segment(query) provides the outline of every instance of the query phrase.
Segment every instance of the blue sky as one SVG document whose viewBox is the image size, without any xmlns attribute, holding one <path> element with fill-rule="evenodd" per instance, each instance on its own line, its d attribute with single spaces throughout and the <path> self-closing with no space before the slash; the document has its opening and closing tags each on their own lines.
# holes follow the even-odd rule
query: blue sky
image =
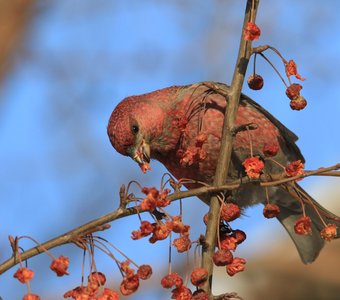
<svg viewBox="0 0 340 300">
<path fill-rule="evenodd" d="M 0 230 L 0 261 L 11 255 L 7 239 L 8 235 L 30 235 L 41 242 L 115 209 L 120 185 L 134 178 L 146 186 L 158 186 L 164 170 L 156 161 L 152 165 L 153 171 L 144 176 L 132 161 L 117 154 L 111 147 L 106 135 L 106 124 L 115 105 L 126 96 L 143 93 L 175 84 L 185 84 L 208 80 L 230 82 L 237 49 L 245 1 L 175 1 L 171 2 L 145 1 L 62 1 L 37 3 L 39 13 L 27 30 L 24 50 L 16 55 L 16 65 L 5 81 L 0 102 L 0 197 L 2 202 Z M 278 1 L 262 0 L 257 22 L 262 29 L 261 44 L 270 44 L 278 48 L 287 59 L 294 59 L 298 64 L 301 75 L 306 78 L 302 92 L 308 101 L 308 107 L 302 112 L 291 112 L 280 81 L 267 64 L 260 62 L 256 69 L 265 79 L 264 90 L 254 92 L 245 87 L 244 92 L 259 102 L 299 136 L 299 144 L 306 159 L 308 169 L 331 165 L 340 161 L 339 126 L 340 106 L 339 67 L 340 39 L 338 34 L 340 1 L 329 1 L 322 6 L 316 1 Z M 32 259 L 29 264 L 37 273 L 31 288 L 45 299 L 60 299 L 62 294 L 80 283 L 80 271 L 81 251 L 72 246 L 52 250 L 56 255 L 69 254 L 72 261 L 70 277 L 55 280 L 48 270 L 49 260 L 43 256 Z M 165 272 L 167 243 L 150 247 L 146 241 L 130 242 L 130 231 L 138 227 L 137 217 L 118 222 L 104 235 L 142 264 L 154 261 L 161 273 Z M 285 235 L 277 223 L 264 221 L 259 208 L 248 211 L 246 217 L 235 225 L 248 232 L 251 248 L 260 251 L 259 245 L 255 243 L 259 228 L 277 232 L 278 237 Z M 20 299 L 26 289 L 11 278 L 15 268 L 2 276 L 0 282 L 0 296 L 4 299 Z M 196 222 L 192 232 L 197 235 L 204 230 L 200 220 L 207 208 L 192 199 L 185 202 L 186 222 Z M 312 193 L 322 181 L 318 178 L 304 180 L 303 185 Z M 108 259 L 99 257 L 97 264 L 108 272 L 115 267 Z M 241 250 L 240 254 L 251 257 L 253 251 Z M 134 299 L 151 298 L 141 292 Z M 29 242 L 24 244 L 25 249 L 32 246 Z M 194 215 L 189 213 L 194 209 L 198 212 Z"/>
</svg>

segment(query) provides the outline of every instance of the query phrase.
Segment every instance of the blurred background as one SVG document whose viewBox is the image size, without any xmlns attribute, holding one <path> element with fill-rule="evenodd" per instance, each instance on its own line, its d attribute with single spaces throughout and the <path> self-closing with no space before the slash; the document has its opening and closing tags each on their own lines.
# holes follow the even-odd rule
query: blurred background
<svg viewBox="0 0 340 300">
<path fill-rule="evenodd" d="M 230 83 L 238 48 L 240 33 L 246 1 L 226 0 L 176 0 L 172 1 L 138 0 L 93 1 L 87 0 L 66 1 L 0 0 L 0 263 L 12 255 L 7 236 L 29 235 L 43 242 L 84 223 L 117 209 L 119 187 L 133 179 L 145 186 L 159 186 L 161 177 L 165 170 L 158 162 L 151 162 L 152 171 L 144 175 L 132 160 L 119 155 L 112 149 L 106 134 L 107 121 L 114 107 L 126 96 L 145 93 L 168 86 L 212 80 Z M 308 107 L 300 113 L 290 110 L 283 84 L 268 65 L 258 59 L 257 72 L 265 78 L 264 89 L 256 93 L 244 86 L 244 91 L 272 113 L 300 137 L 298 144 L 305 156 L 307 169 L 329 166 L 340 161 L 339 119 L 340 115 L 340 70 L 339 0 L 284 1 L 262 0 L 257 21 L 262 30 L 261 43 L 277 47 L 285 57 L 296 61 L 301 75 L 307 78 L 302 93 L 308 101 Z M 246 215 L 233 226 L 247 232 L 248 240 L 238 248 L 236 255 L 247 259 L 246 271 L 231 278 L 226 275 L 224 268 L 217 268 L 214 287 L 215 293 L 236 292 L 245 299 L 340 299 L 340 241 L 327 244 L 316 263 L 306 266 L 301 263 L 295 248 L 277 221 L 264 219 L 260 206 L 246 211 Z M 138 292 L 129 299 L 170 299 L 170 292 L 160 288 L 159 279 L 167 273 L 168 243 L 164 241 L 151 246 L 147 240 L 131 241 L 129 234 L 139 226 L 138 218 L 133 216 L 113 223 L 112 228 L 102 234 L 139 264 L 150 263 L 154 268 L 153 279 L 142 283 Z M 46 254 L 29 260 L 29 267 L 36 272 L 31 287 L 33 292 L 48 300 L 61 299 L 65 292 L 81 284 L 82 251 L 72 244 L 51 250 L 57 256 L 62 254 L 70 257 L 70 275 L 58 279 L 49 269 L 50 260 Z M 301 184 L 322 204 L 339 215 L 339 179 L 318 177 L 303 180 Z M 208 209 L 195 198 L 184 200 L 184 221 L 192 226 L 193 238 L 204 232 L 202 217 Z M 0 277 L 0 296 L 4 300 L 22 299 L 27 289 L 14 278 L 15 267 Z M 107 275 L 110 287 L 117 288 L 122 279 L 113 261 L 97 251 L 96 261 L 98 269 Z M 185 275 L 186 255 L 173 255 L 173 270 Z M 24 240 L 21 246 L 27 250 L 34 244 Z M 272 61 L 281 69 L 280 61 L 271 54 Z M 171 208 L 178 212 L 178 203 Z"/>
</svg>

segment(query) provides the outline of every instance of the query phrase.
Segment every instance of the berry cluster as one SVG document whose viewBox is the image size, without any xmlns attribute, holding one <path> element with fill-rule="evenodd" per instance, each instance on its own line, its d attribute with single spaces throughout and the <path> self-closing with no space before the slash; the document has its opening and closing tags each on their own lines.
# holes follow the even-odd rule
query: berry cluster
<svg viewBox="0 0 340 300">
<path fill-rule="evenodd" d="M 90 273 L 87 279 L 87 284 L 83 283 L 84 273 L 84 268 L 85 256 L 84 254 L 82 279 L 80 285 L 68 291 L 64 294 L 64 298 L 70 298 L 78 300 L 84 299 L 95 300 L 118 300 L 120 296 L 117 291 L 104 287 L 106 280 L 106 276 L 101 272 L 97 272 L 94 256 L 94 249 L 96 248 L 102 251 L 114 260 L 119 268 L 123 278 L 120 287 L 120 293 L 126 296 L 132 294 L 138 289 L 140 280 L 148 280 L 152 274 L 152 268 L 148 265 L 138 265 L 131 260 L 122 252 L 109 242 L 102 238 L 89 234 L 76 240 L 75 243 L 79 246 L 84 249 L 84 253 L 88 253 L 90 260 Z M 10 235 L 9 239 L 16 256 L 19 260 L 20 266 L 18 270 L 14 273 L 14 277 L 20 282 L 26 284 L 28 292 L 23 298 L 23 300 L 40 300 L 39 296 L 31 292 L 30 282 L 34 279 L 34 271 L 23 265 L 19 246 L 19 240 L 26 238 L 36 243 L 39 250 L 43 251 L 51 257 L 52 261 L 49 268 L 59 276 L 69 275 L 68 271 L 69 263 L 69 258 L 62 255 L 56 258 L 34 239 L 30 237 L 26 236 L 14 238 Z M 108 246 L 111 246 L 126 259 L 120 262 L 110 250 Z M 134 264 L 135 268 L 131 268 L 130 264 Z"/>
<path fill-rule="evenodd" d="M 180 165 L 184 167 L 187 167 L 204 160 L 206 158 L 207 154 L 206 150 L 204 148 L 203 150 L 203 145 L 206 141 L 207 140 L 207 136 L 205 133 L 201 133 L 197 135 L 196 140 L 195 146 L 191 146 L 186 149 L 186 150 L 180 148 L 177 152 L 176 154 L 180 159 Z"/>
<path fill-rule="evenodd" d="M 264 145 L 262 152 L 259 156 L 252 156 L 244 160 L 242 164 L 246 175 L 251 179 L 260 179 L 260 176 L 265 173 L 265 163 L 269 161 L 274 163 L 281 167 L 283 173 L 287 178 L 292 177 L 301 177 L 299 178 L 295 178 L 291 181 L 298 181 L 303 179 L 302 177 L 305 173 L 304 168 L 304 164 L 299 160 L 291 162 L 284 166 L 274 159 L 280 150 L 278 145 L 272 144 L 274 145 Z M 324 227 L 320 233 L 321 236 L 324 240 L 329 241 L 337 237 L 337 228 L 335 224 L 326 224 L 322 218 L 322 215 L 316 206 L 311 203 L 301 195 L 300 203 L 302 207 L 302 215 L 296 222 L 294 228 L 296 234 L 301 235 L 312 235 L 312 222 L 309 216 L 305 215 L 304 204 L 311 205 L 315 211 L 316 210 L 317 214 L 324 225 Z M 268 193 L 266 193 L 267 197 L 267 202 L 263 210 L 263 215 L 267 218 L 272 218 L 277 217 L 280 213 L 280 207 L 274 203 L 269 203 Z M 250 143 L 250 149 L 252 144 Z"/>
<path fill-rule="evenodd" d="M 20 265 L 19 269 L 14 273 L 13 277 L 17 279 L 20 283 L 26 284 L 28 293 L 24 295 L 23 300 L 40 300 L 40 297 L 38 295 L 31 293 L 31 289 L 30 284 L 34 277 L 34 271 L 28 268 L 27 265 L 24 268 L 21 258 L 19 243 L 20 240 L 25 238 L 30 240 L 36 244 L 39 248 L 51 257 L 52 261 L 50 265 L 50 269 L 59 277 L 70 274 L 67 272 L 69 265 L 69 258 L 62 255 L 56 258 L 34 239 L 28 236 L 16 237 L 9 236 L 9 240 L 12 248 L 14 251 L 14 255 L 18 257 Z"/>
<path fill-rule="evenodd" d="M 161 184 L 160 191 L 154 187 L 150 188 L 143 187 L 139 190 L 146 196 L 143 198 L 135 198 L 134 201 L 140 201 L 140 208 L 144 211 L 148 211 L 154 221 L 142 220 L 140 216 L 140 225 L 139 229 L 132 231 L 131 238 L 135 240 L 145 237 L 149 237 L 149 242 L 152 243 L 169 238 L 171 246 L 175 248 L 178 253 L 188 253 L 194 244 L 198 244 L 195 248 L 195 257 L 200 256 L 197 252 L 199 247 L 205 243 L 200 239 L 193 242 L 190 237 L 190 226 L 183 223 L 182 214 L 174 216 L 170 215 L 164 208 L 171 202 L 166 198 L 170 191 L 164 188 L 166 184 Z M 225 266 L 227 274 L 231 276 L 244 270 L 245 259 L 237 257 L 233 257 L 232 251 L 235 251 L 237 246 L 245 240 L 246 236 L 244 232 L 240 230 L 232 230 L 226 231 L 227 223 L 237 219 L 241 214 L 240 208 L 234 203 L 222 201 L 220 217 L 220 234 L 218 238 L 219 246 L 214 256 L 214 260 L 217 266 Z M 163 288 L 172 289 L 172 299 L 209 299 L 208 294 L 200 288 L 208 280 L 208 271 L 196 263 L 190 274 L 184 279 L 177 273 L 171 271 L 171 256 L 170 258 L 169 273 L 161 279 L 161 284 Z M 176 182 L 171 176 L 167 182 L 177 192 L 183 182 Z M 206 139 L 202 135 L 197 142 L 197 147 L 202 146 Z M 192 285 L 196 287 L 196 291 L 193 291 L 187 286 L 188 276 Z M 178 234 L 178 237 L 173 238 L 173 234 Z M 207 215 L 203 218 L 207 223 Z"/>
<path fill-rule="evenodd" d="M 104 274 L 100 272 L 92 272 L 88 277 L 88 286 L 82 285 L 77 287 L 69 291 L 64 294 L 64 298 L 81 299 L 109 300 L 119 300 L 119 294 L 115 291 L 108 288 L 102 288 L 106 282 L 106 278 Z"/>
<path fill-rule="evenodd" d="M 299 94 L 302 88 L 300 84 L 295 83 L 291 83 L 290 77 L 295 76 L 298 80 L 302 81 L 306 80 L 298 73 L 296 63 L 292 60 L 287 61 L 280 53 L 278 50 L 273 47 L 266 45 L 268 46 L 263 46 L 253 49 L 254 57 L 254 63 L 253 74 L 249 75 L 247 82 L 250 89 L 256 90 L 260 90 L 264 86 L 264 82 L 263 77 L 256 73 L 256 57 L 258 54 L 261 56 L 272 66 L 283 82 L 286 88 L 286 94 L 290 101 L 290 105 L 291 109 L 296 110 L 300 110 L 306 107 L 307 103 L 304 97 Z M 289 83 L 288 85 L 283 78 L 280 73 L 270 61 L 263 53 L 267 48 L 273 50 L 281 59 L 283 63 L 285 69 L 285 73 Z M 261 32 L 260 28 L 253 22 L 249 22 L 246 26 L 244 30 L 244 40 L 251 41 L 258 40 L 260 36 Z"/>
<path fill-rule="evenodd" d="M 246 234 L 242 230 L 236 229 L 234 230 L 231 228 L 229 223 L 233 221 L 241 216 L 241 210 L 237 204 L 231 203 L 229 198 L 227 202 L 223 201 L 220 208 L 220 219 L 219 232 L 217 244 L 218 246 L 213 256 L 213 261 L 216 266 L 221 266 L 226 267 L 226 272 L 229 276 L 233 276 L 238 273 L 244 270 L 246 262 L 244 258 L 234 257 L 233 253 L 236 249 L 246 238 Z M 207 223 L 208 219 L 207 214 L 204 218 L 204 222 Z"/>
<path fill-rule="evenodd" d="M 192 292 L 188 287 L 186 287 L 181 276 L 175 272 L 169 274 L 165 276 L 161 279 L 161 283 L 162 287 L 168 289 L 173 288 L 172 295 L 171 299 L 186 300 L 208 300 L 209 298 L 207 293 L 198 287 L 203 285 L 207 281 L 208 277 L 208 272 L 204 268 L 198 267 L 193 269 L 190 276 L 190 280 L 193 285 L 197 287 L 196 291 Z"/>
</svg>

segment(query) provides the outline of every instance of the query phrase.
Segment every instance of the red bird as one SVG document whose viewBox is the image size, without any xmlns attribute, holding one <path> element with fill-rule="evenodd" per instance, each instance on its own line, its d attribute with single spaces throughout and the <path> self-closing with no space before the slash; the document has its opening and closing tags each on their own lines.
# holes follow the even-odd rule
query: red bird
<svg viewBox="0 0 340 300">
<path fill-rule="evenodd" d="M 147 163 L 152 159 L 160 161 L 177 179 L 186 178 L 212 184 L 219 154 L 226 100 L 217 90 L 227 94 L 230 88 L 226 85 L 219 83 L 203 83 L 183 86 L 174 86 L 138 96 L 126 97 L 113 111 L 109 121 L 107 131 L 112 145 L 121 155 L 129 156 L 140 164 Z M 242 162 L 252 156 L 264 157 L 264 147 L 271 147 L 279 151 L 269 160 L 265 160 L 263 171 L 267 174 L 273 174 L 282 173 L 288 163 L 299 160 L 304 163 L 304 159 L 295 143 L 298 138 L 273 116 L 258 104 L 243 94 L 240 100 L 236 121 L 236 125 L 256 124 L 257 129 L 240 131 L 235 136 L 229 174 L 231 178 L 236 179 L 246 175 Z M 325 226 L 315 209 L 317 209 L 326 224 L 334 224 L 338 227 L 340 223 L 339 218 L 321 206 L 296 184 L 269 188 L 269 202 L 279 206 L 280 212 L 277 217 L 288 232 L 295 244 L 303 262 L 309 263 L 315 260 L 324 244 L 324 240 L 320 237 L 320 232 Z M 265 190 L 254 181 L 243 185 L 238 189 L 232 192 L 232 198 L 235 203 L 242 207 L 266 202 Z M 294 226 L 296 222 L 302 215 L 302 208 L 298 198 L 302 198 L 305 203 L 305 211 L 312 221 L 311 228 L 313 234 L 301 236 L 295 233 Z M 207 203 L 209 199 L 208 195 L 199 198 Z M 186 184 L 187 188 L 197 187 L 197 184 Z M 335 233 L 335 239 L 340 236 Z"/>
</svg>

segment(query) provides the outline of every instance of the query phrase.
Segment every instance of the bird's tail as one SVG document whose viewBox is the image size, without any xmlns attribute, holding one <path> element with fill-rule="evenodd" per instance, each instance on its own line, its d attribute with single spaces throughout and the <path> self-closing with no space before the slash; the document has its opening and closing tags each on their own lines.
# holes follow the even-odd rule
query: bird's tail
<svg viewBox="0 0 340 300">
<path fill-rule="evenodd" d="M 291 184 L 282 189 L 277 189 L 275 193 L 275 199 L 273 199 L 280 208 L 280 213 L 278 219 L 286 229 L 293 241 L 304 264 L 312 263 L 316 259 L 324 245 L 325 242 L 320 233 L 328 224 L 335 224 L 338 229 L 340 226 L 340 218 L 327 210 L 318 203 L 306 192 L 297 184 Z M 295 233 L 294 226 L 296 222 L 303 214 L 302 205 L 304 208 L 306 216 L 310 217 L 312 222 L 311 227 L 312 231 L 312 235 L 299 235 Z M 334 238 L 340 238 L 339 231 Z"/>
</svg>

